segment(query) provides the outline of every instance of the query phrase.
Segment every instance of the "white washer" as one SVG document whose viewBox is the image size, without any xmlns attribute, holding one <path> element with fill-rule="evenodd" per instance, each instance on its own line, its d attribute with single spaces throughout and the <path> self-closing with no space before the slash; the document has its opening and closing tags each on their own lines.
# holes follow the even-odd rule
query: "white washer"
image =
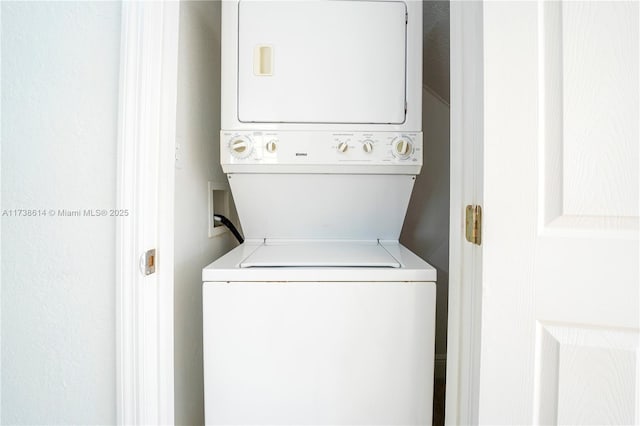
<svg viewBox="0 0 640 426">
<path fill-rule="evenodd" d="M 232 424 L 346 425 L 363 424 L 408 425 L 431 425 L 432 412 L 436 279 L 436 270 L 397 242 L 276 242 L 248 241 L 203 269 L 204 339 L 204 372 L 206 423 L 211 425 Z"/>
</svg>

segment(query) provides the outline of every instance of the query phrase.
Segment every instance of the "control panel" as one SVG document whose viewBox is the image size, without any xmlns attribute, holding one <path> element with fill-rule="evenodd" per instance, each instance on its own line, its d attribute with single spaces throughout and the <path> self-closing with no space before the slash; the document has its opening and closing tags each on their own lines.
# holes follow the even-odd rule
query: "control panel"
<svg viewBox="0 0 640 426">
<path fill-rule="evenodd" d="M 422 133 L 372 132 L 374 133 L 324 132 L 268 131 L 233 132 L 221 131 L 221 165 L 273 165 L 323 165 L 342 166 L 346 165 L 407 166 L 421 167 L 422 163 Z"/>
</svg>

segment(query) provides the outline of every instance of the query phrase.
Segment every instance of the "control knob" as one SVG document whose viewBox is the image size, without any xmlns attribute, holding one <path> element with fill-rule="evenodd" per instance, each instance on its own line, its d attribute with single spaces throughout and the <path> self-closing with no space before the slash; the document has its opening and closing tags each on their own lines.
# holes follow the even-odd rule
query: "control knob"
<svg viewBox="0 0 640 426">
<path fill-rule="evenodd" d="M 239 159 L 243 159 L 249 157 L 253 150 L 253 144 L 250 138 L 245 136 L 236 136 L 229 141 L 229 146 L 230 152 L 232 156 Z"/>
<path fill-rule="evenodd" d="M 337 147 L 338 152 L 343 153 L 345 153 L 348 149 L 348 144 L 345 142 L 340 142 Z"/>
<path fill-rule="evenodd" d="M 413 152 L 413 145 L 411 141 L 407 138 L 397 138 L 393 145 L 393 155 L 402 160 L 405 160 L 409 158 Z"/>
<path fill-rule="evenodd" d="M 365 153 L 371 153 L 373 150 L 373 145 L 371 141 L 367 140 L 368 141 L 363 142 L 362 147 Z"/>
<path fill-rule="evenodd" d="M 277 149 L 277 142 L 276 140 L 272 140 L 268 142 L 267 141 L 266 148 L 269 153 L 274 153 Z"/>
</svg>

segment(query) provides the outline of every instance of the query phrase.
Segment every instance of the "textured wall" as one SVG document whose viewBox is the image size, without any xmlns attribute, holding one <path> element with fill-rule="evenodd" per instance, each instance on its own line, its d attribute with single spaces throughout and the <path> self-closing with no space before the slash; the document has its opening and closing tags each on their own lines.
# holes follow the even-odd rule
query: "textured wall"
<svg viewBox="0 0 640 426">
<path fill-rule="evenodd" d="M 1 2 L 2 68 L 2 209 L 108 209 L 114 207 L 116 192 L 115 182 L 120 34 L 120 3 L 57 2 L 53 3 Z M 109 218 L 81 217 L 4 217 L 2 221 L 2 306 L 1 322 L 2 344 L 2 424 L 114 424 L 116 420 L 115 383 L 115 222 Z"/>
<path fill-rule="evenodd" d="M 449 75 L 450 69 L 449 64 L 450 56 L 449 51 L 450 47 L 449 22 L 449 0 L 436 0 L 434 1 L 423 1 L 423 26 L 424 30 L 423 45 L 424 50 L 423 59 L 423 82 L 427 86 L 440 97 L 447 102 L 449 102 L 449 86 L 450 82 Z"/>
<path fill-rule="evenodd" d="M 181 2 L 179 53 L 177 121 L 177 140 L 180 158 L 175 177 L 175 288 L 174 311 L 175 413 L 176 424 L 193 425 L 204 424 L 202 352 L 202 268 L 230 249 L 234 244 L 229 233 L 213 238 L 208 238 L 208 181 L 226 182 L 219 163 L 220 97 L 220 2 Z"/>
</svg>

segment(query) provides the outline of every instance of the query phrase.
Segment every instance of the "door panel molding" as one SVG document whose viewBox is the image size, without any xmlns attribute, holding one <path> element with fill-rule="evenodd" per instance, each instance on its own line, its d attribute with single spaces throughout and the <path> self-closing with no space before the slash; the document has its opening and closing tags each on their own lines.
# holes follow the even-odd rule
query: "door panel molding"
<svg viewBox="0 0 640 426">
<path fill-rule="evenodd" d="M 539 82 L 538 92 L 540 97 L 538 105 L 538 111 L 540 128 L 538 135 L 538 158 L 540 167 L 539 176 L 539 228 L 544 229 L 546 225 L 563 215 L 563 127 L 562 114 L 563 106 L 562 83 L 562 44 L 557 41 L 562 35 L 562 2 L 544 2 L 539 4 L 539 14 L 540 18 L 538 22 L 539 46 L 539 60 L 538 64 Z"/>
<path fill-rule="evenodd" d="M 631 24 L 627 16 L 633 16 L 633 4 L 618 4 L 614 7 L 592 3 L 568 2 L 538 2 L 538 13 L 539 133 L 539 232 L 557 235 L 560 230 L 574 231 L 583 233 L 591 230 L 607 234 L 612 231 L 627 237 L 638 232 L 638 195 L 629 183 L 639 181 L 637 161 L 639 151 L 637 118 L 638 114 L 638 82 L 631 77 L 638 74 L 637 62 L 626 58 L 638 57 L 638 46 L 624 41 L 638 39 L 638 29 Z M 585 67 L 599 71 L 586 73 L 582 72 Z M 628 69 L 627 64 L 635 64 L 636 69 Z M 615 91 L 614 95 L 600 92 Z M 614 191 L 602 186 L 609 185 Z"/>
<path fill-rule="evenodd" d="M 638 4 L 634 2 L 621 2 L 617 3 L 562 1 L 562 33 L 560 41 L 563 46 L 562 64 L 564 178 L 563 213 L 569 215 L 637 217 L 639 213 L 638 194 L 633 185 L 639 181 L 638 160 L 640 135 L 638 126 L 640 85 L 637 77 L 640 47 L 638 41 Z"/>
<path fill-rule="evenodd" d="M 640 390 L 637 386 L 636 377 L 628 371 L 638 371 L 640 356 L 639 350 L 640 334 L 634 329 L 599 327 L 587 327 L 577 324 L 538 321 L 537 326 L 534 419 L 534 424 L 634 424 L 634 403 Z M 570 391 L 570 389 L 583 388 L 583 392 Z M 600 384 L 599 389 L 591 389 L 595 383 Z M 608 380 L 602 381 L 601 376 L 606 376 Z M 607 389 L 601 389 L 603 382 Z"/>
<path fill-rule="evenodd" d="M 539 236 L 560 237 L 591 238 L 623 239 L 632 240 L 636 239 L 640 229 L 639 224 L 639 219 L 635 217 L 593 216 L 584 216 L 562 215 L 557 217 L 543 227 L 539 232 Z"/>
</svg>

